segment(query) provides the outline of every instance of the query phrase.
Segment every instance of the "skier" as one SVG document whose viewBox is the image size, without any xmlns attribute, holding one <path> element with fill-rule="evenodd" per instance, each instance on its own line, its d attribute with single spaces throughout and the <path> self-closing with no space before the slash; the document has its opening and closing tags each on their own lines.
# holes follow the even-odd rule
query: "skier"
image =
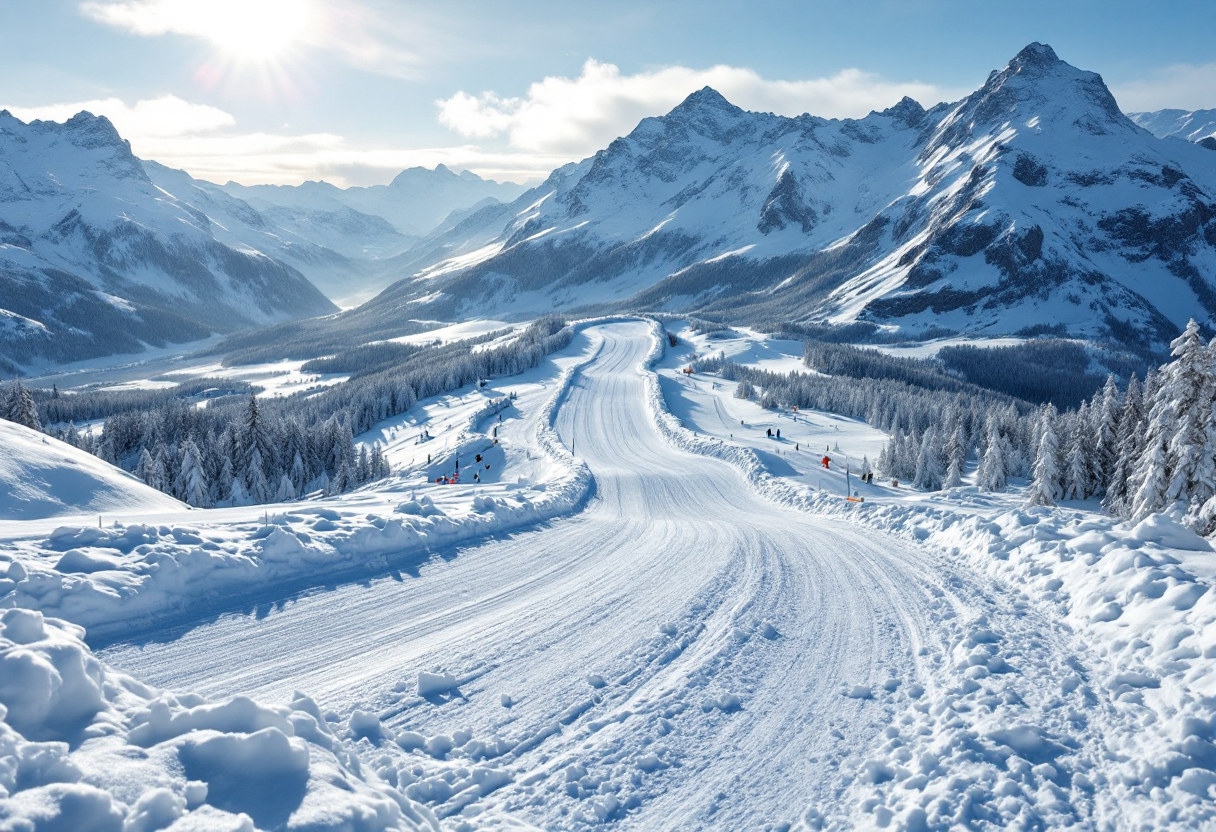
<svg viewBox="0 0 1216 832">
<path fill-rule="evenodd" d="M 768 438 L 772 438 L 772 429 L 770 428 L 766 430 L 766 434 Z"/>
<path fill-rule="evenodd" d="M 776 431 L 776 438 L 779 440 L 781 437 L 781 432 L 779 428 Z"/>
<path fill-rule="evenodd" d="M 830 457 L 825 454 L 821 461 L 824 468 L 830 470 Z"/>
</svg>

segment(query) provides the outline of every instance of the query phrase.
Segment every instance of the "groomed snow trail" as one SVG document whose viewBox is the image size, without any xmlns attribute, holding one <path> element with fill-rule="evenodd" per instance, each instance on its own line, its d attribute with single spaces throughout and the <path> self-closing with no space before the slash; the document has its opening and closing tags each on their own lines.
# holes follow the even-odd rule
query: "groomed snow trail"
<svg viewBox="0 0 1216 832">
<path fill-rule="evenodd" d="M 530 531 L 437 555 L 417 572 L 306 593 L 244 615 L 224 615 L 166 641 L 114 645 L 101 653 L 112 664 L 160 687 L 282 700 L 299 688 L 345 718 L 357 709 L 378 714 L 387 730 L 365 758 L 391 778 L 411 768 L 410 731 L 430 740 L 424 758 L 398 783 L 454 821 L 475 813 L 477 829 L 522 821 L 543 828 L 566 828 L 609 820 L 637 829 L 758 828 L 796 822 L 815 806 L 829 819 L 857 811 L 841 805 L 864 760 L 893 738 L 891 728 L 925 689 L 937 689 L 951 644 L 966 635 L 965 621 L 982 613 L 1000 618 L 984 627 L 1041 627 L 1026 610 L 1008 610 L 925 550 L 864 529 L 780 508 L 756 496 L 732 466 L 674 449 L 662 439 L 648 416 L 639 365 L 652 344 L 646 323 L 620 323 L 591 328 L 582 337 L 604 342 L 598 356 L 579 376 L 559 409 L 558 432 L 595 475 L 596 495 L 584 512 Z M 419 671 L 454 673 L 458 691 L 417 695 Z"/>
</svg>

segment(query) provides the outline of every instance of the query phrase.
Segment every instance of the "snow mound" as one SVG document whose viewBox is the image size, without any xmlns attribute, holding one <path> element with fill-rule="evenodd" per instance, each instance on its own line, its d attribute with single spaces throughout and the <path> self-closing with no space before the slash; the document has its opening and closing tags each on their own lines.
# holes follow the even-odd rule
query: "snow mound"
<svg viewBox="0 0 1216 832">
<path fill-rule="evenodd" d="M 251 830 L 255 829 L 365 830 L 369 832 L 439 828 L 433 814 L 361 768 L 348 743 L 335 735 L 312 700 L 298 693 L 288 706 L 269 706 L 241 697 L 213 704 L 196 695 L 177 696 L 152 689 L 103 665 L 82 640 L 83 628 L 27 610 L 9 609 L 0 614 L 0 823 L 1 829 L 144 830 L 164 829 Z"/>
<path fill-rule="evenodd" d="M 103 513 L 121 510 L 124 515 L 145 512 L 185 509 L 184 504 L 149 487 L 134 477 L 95 457 L 58 440 L 9 421 L 0 420 L 0 519 L 38 519 L 58 516 Z"/>
</svg>

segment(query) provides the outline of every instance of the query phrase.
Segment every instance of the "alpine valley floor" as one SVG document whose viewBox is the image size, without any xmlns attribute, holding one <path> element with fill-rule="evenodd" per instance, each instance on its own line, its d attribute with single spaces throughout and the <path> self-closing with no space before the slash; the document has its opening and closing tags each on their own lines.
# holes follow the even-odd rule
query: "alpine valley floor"
<svg viewBox="0 0 1216 832">
<path fill-rule="evenodd" d="M 325 709 L 327 720 L 344 720 L 364 765 L 429 809 L 444 828 L 576 828 L 608 822 L 623 829 L 947 828 L 1134 828 L 1141 816 L 1162 823 L 1209 817 L 1194 806 L 1156 815 L 1102 796 L 1113 739 L 1139 730 L 1091 686 L 1091 649 L 1061 618 L 945 552 L 856 523 L 778 505 L 757 493 L 734 465 L 680 449 L 661 433 L 647 398 L 652 379 L 640 368 L 654 344 L 651 326 L 639 320 L 587 327 L 573 348 L 596 348 L 558 405 L 556 431 L 593 475 L 593 495 L 582 512 L 438 553 L 414 569 L 292 594 L 247 614 L 214 615 L 170 636 L 121 640 L 97 652 L 105 663 L 156 687 L 280 702 L 303 690 Z"/>
</svg>

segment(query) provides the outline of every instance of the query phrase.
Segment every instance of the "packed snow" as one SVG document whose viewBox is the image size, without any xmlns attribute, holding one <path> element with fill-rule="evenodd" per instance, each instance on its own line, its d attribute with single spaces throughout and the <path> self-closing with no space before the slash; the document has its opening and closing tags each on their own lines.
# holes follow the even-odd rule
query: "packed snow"
<svg viewBox="0 0 1216 832">
<path fill-rule="evenodd" d="M 12 518 L 0 524 L 0 760 L 0 824 L 45 828 L 176 829 L 788 828 L 1201 828 L 1216 822 L 1212 547 L 1168 514 L 1129 526 L 1081 505 L 1023 510 L 1021 487 L 993 495 L 968 484 L 932 495 L 852 477 L 855 460 L 875 456 L 887 437 L 864 424 L 824 412 L 777 412 L 734 397 L 734 385 L 708 374 L 683 372 L 693 354 L 727 351 L 739 361 L 797 361 L 794 346 L 743 330 L 710 336 L 673 324 L 674 348 L 653 322 L 588 321 L 568 348 L 528 373 L 426 402 L 359 439 L 386 441 L 399 475 L 342 497 L 265 507 L 195 511 L 169 507 L 102 526 Z M 492 466 L 477 483 L 437 484 L 479 452 Z"/>
</svg>

